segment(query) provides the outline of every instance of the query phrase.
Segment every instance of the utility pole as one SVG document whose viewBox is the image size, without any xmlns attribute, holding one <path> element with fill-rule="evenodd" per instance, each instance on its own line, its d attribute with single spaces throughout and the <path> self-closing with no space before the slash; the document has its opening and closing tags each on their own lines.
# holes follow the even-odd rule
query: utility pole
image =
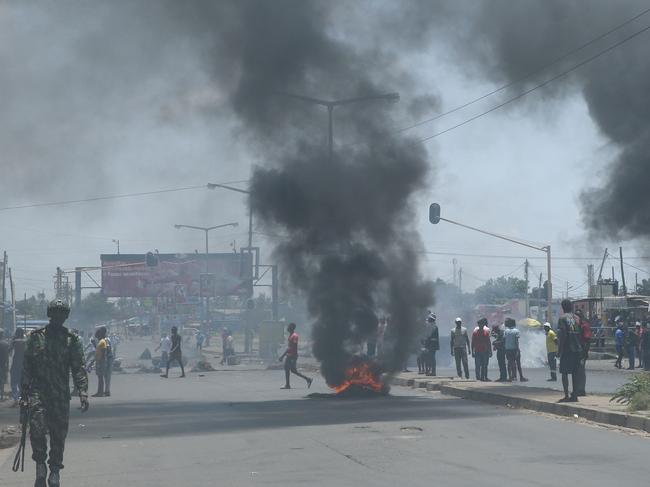
<svg viewBox="0 0 650 487">
<path fill-rule="evenodd" d="M 8 260 L 6 251 L 4 251 L 3 258 L 2 273 L 1 300 L 0 304 L 2 304 L 2 312 L 0 315 L 0 328 L 4 327 L 5 313 L 6 290 L 6 286 L 5 284 L 6 278 L 7 262 Z"/>
<path fill-rule="evenodd" d="M 541 309 L 541 293 L 543 288 L 542 287 L 542 273 L 540 272 L 539 276 L 539 280 L 538 291 L 539 289 L 537 303 L 538 311 L 538 315 L 537 319 L 541 322 L 542 318 Z"/>
<path fill-rule="evenodd" d="M 526 318 L 530 318 L 530 310 L 529 287 L 529 263 L 527 259 L 525 260 L 524 269 L 524 273 L 526 285 L 525 298 L 525 312 Z"/>
<path fill-rule="evenodd" d="M 622 249 L 622 247 L 619 247 L 620 259 L 620 263 L 621 273 L 623 292 L 626 297 L 627 295 L 627 289 L 625 281 L 624 269 L 623 265 L 624 265 Z"/>
<path fill-rule="evenodd" d="M 638 292 L 638 274 L 639 273 L 635 272 L 635 285 L 634 294 L 637 294 Z"/>
<path fill-rule="evenodd" d="M 15 288 L 12 276 L 11 268 L 8 269 L 9 274 L 10 288 L 11 293 L 12 315 L 12 322 L 11 320 L 12 327 L 11 331 L 15 333 L 16 325 L 16 311 L 15 302 L 16 304 L 15 295 Z"/>
<path fill-rule="evenodd" d="M 594 293 L 594 265 L 590 263 L 587 267 L 588 283 L 588 297 L 593 297 Z"/>
<path fill-rule="evenodd" d="M 456 286 L 457 286 L 457 259 L 454 258 L 452 261 L 453 267 L 453 285 Z"/>
<path fill-rule="evenodd" d="M 458 283 L 459 292 L 462 293 L 462 275 L 463 271 L 462 266 L 459 270 Z"/>
</svg>

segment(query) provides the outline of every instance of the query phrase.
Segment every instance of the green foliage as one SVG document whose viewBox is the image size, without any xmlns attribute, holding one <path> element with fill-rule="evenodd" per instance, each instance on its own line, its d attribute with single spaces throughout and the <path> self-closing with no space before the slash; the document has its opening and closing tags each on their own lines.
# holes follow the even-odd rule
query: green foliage
<svg viewBox="0 0 650 487">
<path fill-rule="evenodd" d="M 635 375 L 626 383 L 620 387 L 609 401 L 621 404 L 628 405 L 629 409 L 633 411 L 643 409 L 647 409 L 650 405 L 650 373 L 644 372 Z"/>
<path fill-rule="evenodd" d="M 80 306 L 75 312 L 78 316 L 78 318 L 94 322 L 99 322 L 108 320 L 114 317 L 115 308 L 114 304 L 108 301 L 105 295 L 101 293 L 91 293 L 82 299 Z"/>
<path fill-rule="evenodd" d="M 26 315 L 32 319 L 46 319 L 47 300 L 44 293 L 40 292 L 35 296 L 28 297 L 27 300 L 20 300 L 16 302 L 16 312 L 20 315 Z"/>
<path fill-rule="evenodd" d="M 502 276 L 495 279 L 490 279 L 484 284 L 475 290 L 475 294 L 476 302 L 482 304 L 500 304 L 510 299 L 517 298 L 524 298 L 527 292 L 525 280 L 514 277 L 508 277 Z"/>
</svg>

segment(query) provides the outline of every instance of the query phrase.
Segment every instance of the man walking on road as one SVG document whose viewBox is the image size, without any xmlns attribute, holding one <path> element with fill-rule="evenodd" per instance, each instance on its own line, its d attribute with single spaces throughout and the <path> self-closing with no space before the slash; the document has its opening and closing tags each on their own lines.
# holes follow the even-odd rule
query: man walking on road
<svg viewBox="0 0 650 487">
<path fill-rule="evenodd" d="M 13 353 L 10 375 L 12 397 L 14 401 L 15 405 L 17 405 L 20 398 L 20 390 L 22 371 L 24 360 L 25 347 L 26 343 L 24 336 L 24 328 L 16 328 L 15 335 L 10 348 Z"/>
<path fill-rule="evenodd" d="M 496 382 L 506 382 L 508 379 L 508 375 L 506 363 L 505 341 L 504 332 L 499 325 L 493 325 L 491 334 L 494 339 L 492 343 L 494 352 L 496 351 L 500 375 Z"/>
<path fill-rule="evenodd" d="M 456 366 L 458 377 L 462 377 L 461 362 L 466 379 L 469 379 L 468 355 L 471 351 L 470 343 L 466 327 L 462 327 L 462 319 L 458 316 L 455 321 L 455 327 L 451 331 L 451 354 L 455 359 Z"/>
<path fill-rule="evenodd" d="M 162 337 L 159 344 L 156 348 L 155 351 L 161 350 L 161 355 L 160 368 L 166 368 L 169 361 L 169 353 L 171 349 L 171 340 L 165 332 Z"/>
<path fill-rule="evenodd" d="M 547 322 L 543 324 L 546 337 L 547 358 L 551 377 L 547 381 L 557 382 L 557 353 L 558 349 L 557 342 L 557 337 L 556 333 L 552 329 L 550 323 Z"/>
<path fill-rule="evenodd" d="M 178 333 L 178 329 L 175 325 L 171 329 L 171 348 L 168 361 L 166 366 L 166 370 L 165 374 L 162 374 L 161 377 L 168 378 L 169 369 L 172 362 L 177 361 L 181 369 L 181 378 L 185 377 L 184 367 L 182 359 L 182 354 L 181 350 L 182 338 Z"/>
<path fill-rule="evenodd" d="M 22 393 L 21 402 L 29 408 L 29 424 L 31 445 L 33 453 L 32 457 L 36 463 L 36 478 L 35 487 L 45 487 L 47 474 L 45 462 L 47 458 L 47 433 L 50 437 L 49 461 L 50 473 L 48 480 L 49 487 L 59 487 L 65 441 L 68 429 L 70 400 L 69 378 L 71 373 L 75 388 L 79 393 L 81 408 L 84 413 L 88 408 L 88 378 L 86 373 L 82 346 L 77 336 L 62 326 L 70 312 L 68 305 L 59 298 L 48 305 L 47 314 L 50 321 L 46 327 L 32 332 L 27 340 L 22 375 Z"/>
<path fill-rule="evenodd" d="M 307 382 L 307 387 L 310 388 L 313 381 L 314 380 L 298 372 L 297 368 L 298 348 L 299 336 L 295 331 L 296 327 L 296 323 L 290 323 L 287 328 L 289 335 L 287 348 L 279 359 L 281 363 L 284 359 L 285 385 L 280 389 L 291 389 L 290 382 L 290 373 L 292 373 L 303 379 Z"/>
<path fill-rule="evenodd" d="M 481 318 L 477 323 L 477 328 L 473 331 L 471 343 L 471 347 L 472 355 L 475 359 L 476 379 L 480 381 L 489 381 L 488 376 L 488 369 L 489 359 L 492 355 L 492 351 L 490 337 L 490 333 L 487 327 L 488 323 L 487 318 Z"/>
<path fill-rule="evenodd" d="M 578 379 L 577 374 L 579 362 L 583 353 L 580 328 L 577 318 L 572 312 L 572 304 L 570 300 L 564 299 L 561 304 L 564 314 L 559 318 L 558 325 L 558 345 L 560 360 L 560 372 L 562 375 L 562 381 L 564 393 L 564 397 L 558 402 L 577 402 Z M 568 374 L 572 376 L 572 383 L 573 393 L 569 394 Z"/>
</svg>

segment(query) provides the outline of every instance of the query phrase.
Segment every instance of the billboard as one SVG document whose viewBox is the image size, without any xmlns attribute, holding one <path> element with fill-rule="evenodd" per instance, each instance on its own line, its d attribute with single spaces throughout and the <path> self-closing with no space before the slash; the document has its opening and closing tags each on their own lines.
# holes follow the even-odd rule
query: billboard
<svg viewBox="0 0 650 487">
<path fill-rule="evenodd" d="M 124 297 L 147 298 L 163 297 L 171 299 L 178 304 L 198 302 L 200 297 L 231 296 L 248 296 L 251 284 L 252 264 L 251 254 L 220 253 L 206 254 L 155 254 L 153 262 L 157 265 L 147 265 L 147 258 L 145 254 L 101 254 L 102 280 L 102 292 L 108 297 Z"/>
</svg>

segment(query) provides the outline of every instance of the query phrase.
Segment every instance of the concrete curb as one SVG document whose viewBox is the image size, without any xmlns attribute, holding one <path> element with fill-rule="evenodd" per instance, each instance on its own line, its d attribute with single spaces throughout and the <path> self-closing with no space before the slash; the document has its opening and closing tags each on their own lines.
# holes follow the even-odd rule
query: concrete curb
<svg viewBox="0 0 650 487">
<path fill-rule="evenodd" d="M 574 403 L 560 403 L 531 398 L 527 398 L 509 395 L 498 391 L 468 387 L 469 382 L 463 382 L 463 386 L 453 384 L 451 380 L 409 379 L 397 377 L 391 382 L 398 386 L 426 389 L 428 391 L 439 391 L 444 394 L 465 399 L 501 406 L 529 410 L 568 417 L 578 417 L 599 423 L 645 431 L 650 433 L 650 419 L 643 416 L 608 410 L 600 408 L 584 406 Z"/>
</svg>

